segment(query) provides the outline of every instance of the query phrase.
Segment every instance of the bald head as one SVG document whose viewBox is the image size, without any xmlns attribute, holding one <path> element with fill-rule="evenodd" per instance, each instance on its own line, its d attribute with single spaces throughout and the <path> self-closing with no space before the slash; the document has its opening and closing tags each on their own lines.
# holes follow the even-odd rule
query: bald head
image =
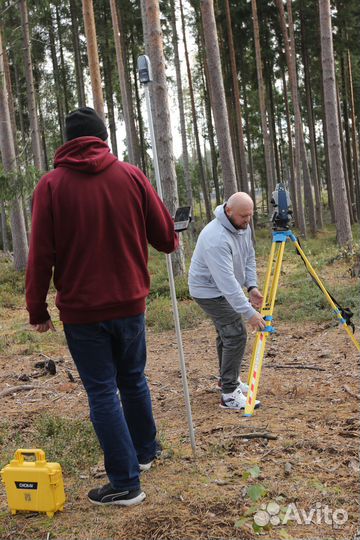
<svg viewBox="0 0 360 540">
<path fill-rule="evenodd" d="M 243 192 L 237 192 L 230 196 L 227 202 L 225 210 L 227 216 L 232 224 L 236 229 L 246 229 L 251 219 L 253 214 L 254 206 L 253 202 L 251 198 L 247 193 Z"/>
</svg>

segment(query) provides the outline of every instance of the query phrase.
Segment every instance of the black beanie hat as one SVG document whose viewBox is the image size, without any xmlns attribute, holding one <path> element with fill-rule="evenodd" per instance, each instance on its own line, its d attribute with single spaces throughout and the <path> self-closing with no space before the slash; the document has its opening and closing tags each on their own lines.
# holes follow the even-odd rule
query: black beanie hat
<svg viewBox="0 0 360 540">
<path fill-rule="evenodd" d="M 68 114 L 65 120 L 65 133 L 66 141 L 69 141 L 78 137 L 89 136 L 93 136 L 105 140 L 108 138 L 108 133 L 105 125 L 103 121 L 93 108 L 87 107 L 82 107 Z"/>
</svg>

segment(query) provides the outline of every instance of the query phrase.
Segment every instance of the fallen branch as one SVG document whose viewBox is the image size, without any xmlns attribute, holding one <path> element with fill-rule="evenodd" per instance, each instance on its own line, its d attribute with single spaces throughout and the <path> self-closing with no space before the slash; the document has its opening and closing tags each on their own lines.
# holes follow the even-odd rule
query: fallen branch
<svg viewBox="0 0 360 540">
<path fill-rule="evenodd" d="M 282 369 L 304 369 L 320 371 L 326 371 L 326 369 L 315 366 L 309 366 L 297 364 L 277 365 L 273 365 L 269 364 L 265 367 L 269 368 Z"/>
<path fill-rule="evenodd" d="M 17 393 L 21 391 L 28 391 L 39 387 L 40 386 L 32 385 L 23 385 L 21 386 L 17 386 L 8 388 L 0 392 L 0 398 L 4 397 L 7 395 Z"/>
<path fill-rule="evenodd" d="M 360 396 L 352 391 L 348 386 L 344 385 L 343 388 L 343 390 L 351 396 L 357 399 L 358 400 L 360 400 Z"/>
<path fill-rule="evenodd" d="M 279 437 L 278 436 L 267 432 L 253 432 L 251 433 L 235 434 L 234 433 L 233 438 L 242 438 L 249 439 L 260 438 L 264 438 L 270 440 L 275 440 Z"/>
<path fill-rule="evenodd" d="M 360 438 L 360 434 L 358 432 L 350 431 L 340 431 L 342 432 L 338 432 L 338 436 L 339 435 L 343 437 L 350 438 Z"/>
</svg>

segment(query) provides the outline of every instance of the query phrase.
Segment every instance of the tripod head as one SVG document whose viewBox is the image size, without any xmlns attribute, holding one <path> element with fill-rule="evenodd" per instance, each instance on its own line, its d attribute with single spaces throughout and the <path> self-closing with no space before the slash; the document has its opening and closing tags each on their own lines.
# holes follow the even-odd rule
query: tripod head
<svg viewBox="0 0 360 540">
<path fill-rule="evenodd" d="M 274 207 L 274 211 L 272 216 L 273 230 L 278 231 L 285 230 L 289 230 L 289 224 L 291 220 L 292 216 L 292 210 L 288 208 L 291 204 L 290 196 L 283 183 L 278 183 L 275 189 L 272 194 L 271 202 Z"/>
</svg>

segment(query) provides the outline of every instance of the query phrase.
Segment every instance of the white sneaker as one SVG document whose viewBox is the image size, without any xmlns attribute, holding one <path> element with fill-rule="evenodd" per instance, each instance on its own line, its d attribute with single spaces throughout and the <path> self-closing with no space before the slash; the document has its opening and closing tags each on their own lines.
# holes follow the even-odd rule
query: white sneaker
<svg viewBox="0 0 360 540">
<path fill-rule="evenodd" d="M 249 386 L 248 384 L 241 381 L 239 376 L 238 380 L 238 384 L 241 391 L 246 397 L 247 395 L 249 390 Z"/>
<path fill-rule="evenodd" d="M 249 386 L 248 384 L 241 381 L 240 376 L 237 381 L 238 383 L 238 387 L 240 387 L 241 392 L 246 396 L 248 392 L 249 388 Z M 220 391 L 222 387 L 221 384 L 221 379 L 219 376 L 217 386 L 218 391 L 219 389 Z"/>
<path fill-rule="evenodd" d="M 235 410 L 240 411 L 244 409 L 246 404 L 247 399 L 245 395 L 241 391 L 240 387 L 237 387 L 232 393 L 222 394 L 221 402 L 220 406 L 221 408 Z M 260 405 L 260 401 L 256 399 L 254 408 L 258 408 Z"/>
</svg>

